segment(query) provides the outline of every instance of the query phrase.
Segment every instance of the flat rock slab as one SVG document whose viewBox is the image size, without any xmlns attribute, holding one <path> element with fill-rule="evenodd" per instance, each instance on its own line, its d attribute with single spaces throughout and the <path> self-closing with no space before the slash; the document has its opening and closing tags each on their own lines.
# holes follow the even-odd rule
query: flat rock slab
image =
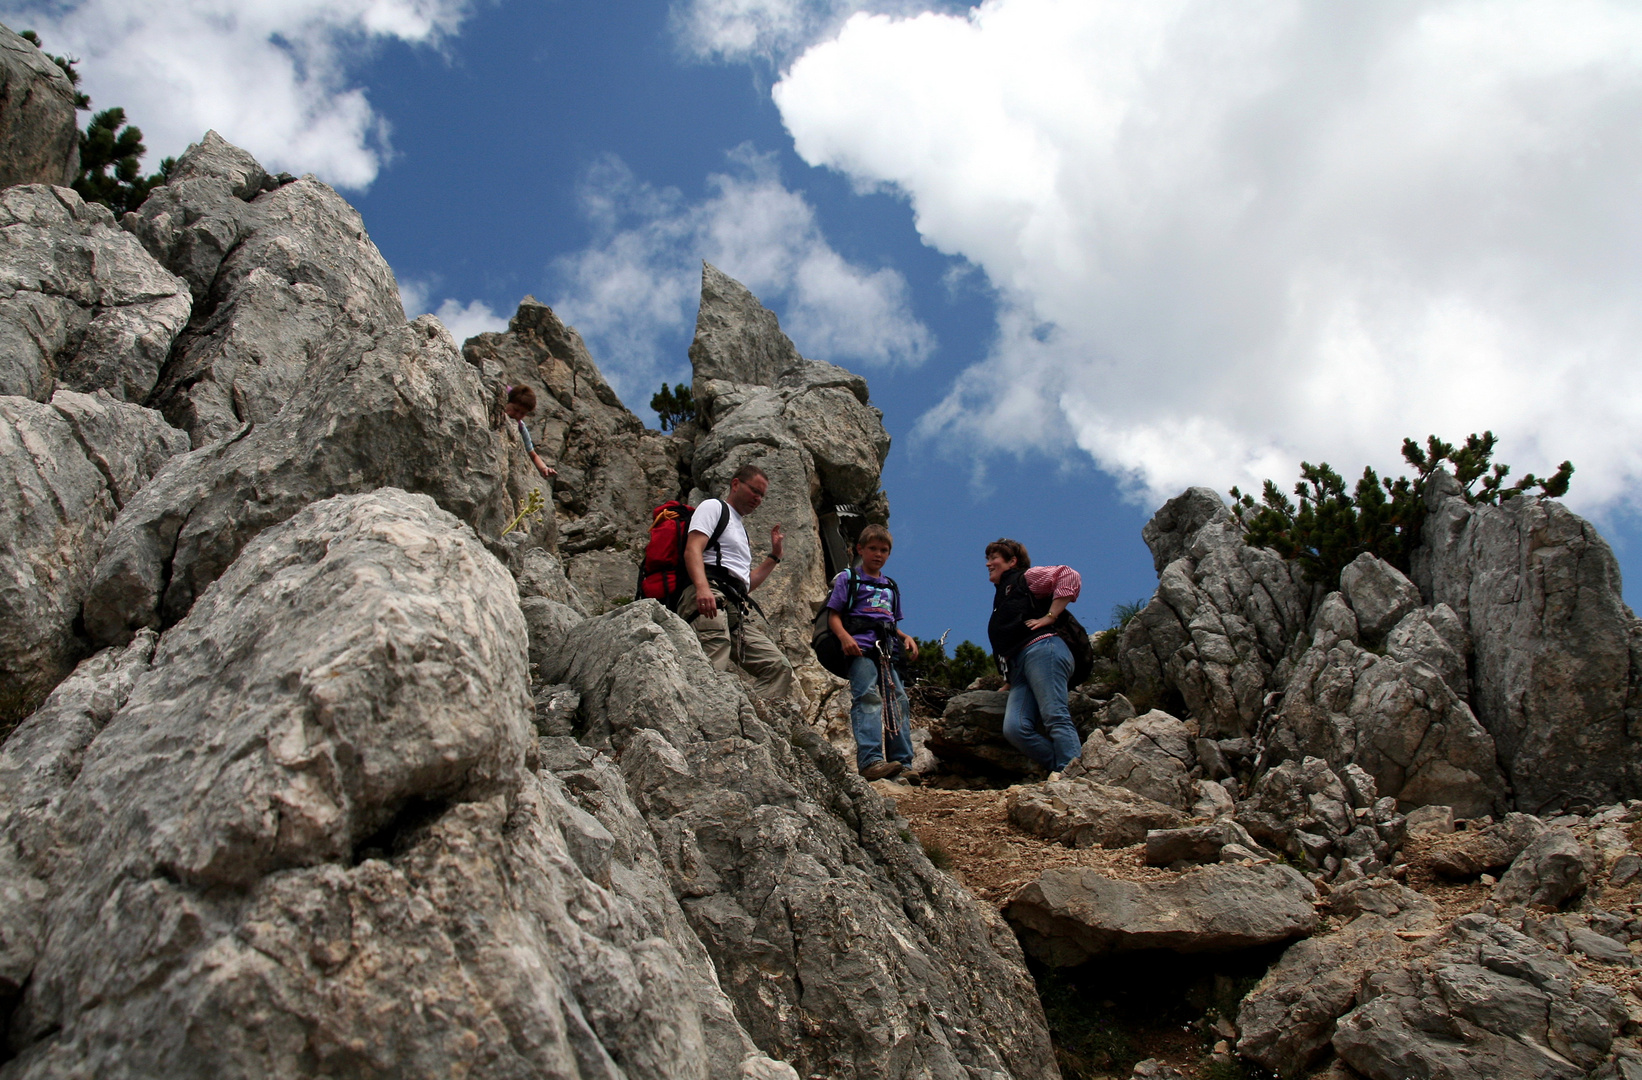
<svg viewBox="0 0 1642 1080">
<path fill-rule="evenodd" d="M 1029 953 L 1054 966 L 1073 966 L 1102 953 L 1159 949 L 1185 953 L 1235 951 L 1309 935 L 1317 926 L 1314 888 L 1301 874 L 1284 865 L 1246 866 L 1224 864 L 1199 868 L 1165 882 L 1138 882 L 1109 878 L 1087 868 L 1051 869 L 1024 889 L 1003 911 Z"/>
<path fill-rule="evenodd" d="M 1007 801 L 1010 822 L 1032 834 L 1059 841 L 1071 847 L 1084 848 L 1098 845 L 1110 848 L 1123 847 L 1146 840 L 1149 831 L 1173 829 L 1185 821 L 1180 811 L 1123 788 L 1102 784 L 1083 778 L 1059 780 L 1012 790 Z"/>
</svg>

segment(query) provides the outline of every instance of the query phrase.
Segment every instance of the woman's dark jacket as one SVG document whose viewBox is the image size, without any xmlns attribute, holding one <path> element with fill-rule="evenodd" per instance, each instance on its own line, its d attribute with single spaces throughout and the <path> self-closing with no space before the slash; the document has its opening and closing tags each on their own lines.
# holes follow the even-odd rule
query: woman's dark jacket
<svg viewBox="0 0 1642 1080">
<path fill-rule="evenodd" d="M 1017 568 L 1005 572 L 996 583 L 993 610 L 988 626 L 988 634 L 994 657 L 1002 674 L 1024 644 L 1051 631 L 1033 629 L 1026 626 L 1026 621 L 1046 615 L 1052 603 L 1052 596 L 1034 596 L 1024 581 L 1026 568 Z"/>
</svg>

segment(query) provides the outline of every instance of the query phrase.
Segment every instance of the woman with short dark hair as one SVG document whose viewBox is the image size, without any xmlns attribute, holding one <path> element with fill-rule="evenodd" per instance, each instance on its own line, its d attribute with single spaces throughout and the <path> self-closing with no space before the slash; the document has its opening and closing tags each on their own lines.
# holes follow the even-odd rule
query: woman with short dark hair
<svg viewBox="0 0 1642 1080">
<path fill-rule="evenodd" d="M 1003 537 L 985 546 L 987 573 L 996 590 L 988 632 L 997 666 L 1007 683 L 1008 694 L 1003 733 L 1010 743 L 1056 776 L 1081 754 L 1081 742 L 1069 713 L 1069 680 L 1074 667 L 1073 653 L 1053 629 L 1062 612 L 1081 592 L 1081 577 L 1068 566 L 1033 567 L 1024 545 Z"/>
</svg>

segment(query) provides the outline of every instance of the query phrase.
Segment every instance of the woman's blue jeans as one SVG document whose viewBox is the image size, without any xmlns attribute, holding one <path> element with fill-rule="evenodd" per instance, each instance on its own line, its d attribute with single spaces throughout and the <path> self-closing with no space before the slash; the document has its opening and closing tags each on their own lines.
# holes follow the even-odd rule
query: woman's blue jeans
<svg viewBox="0 0 1642 1080">
<path fill-rule="evenodd" d="M 1068 707 L 1068 680 L 1074 668 L 1074 660 L 1068 646 L 1058 637 L 1049 637 L 1025 646 L 1010 665 L 1010 685 L 1002 733 L 1011 744 L 1048 770 L 1061 771 L 1081 754 L 1081 743 Z"/>
<path fill-rule="evenodd" d="M 899 673 L 890 667 L 900 718 L 899 732 L 886 744 L 882 724 L 883 703 L 878 681 L 878 665 L 871 656 L 852 658 L 849 675 L 852 698 L 850 713 L 852 729 L 856 745 L 858 770 L 884 760 L 886 749 L 890 759 L 909 766 L 914 758 L 910 733 L 910 710 Z"/>
</svg>

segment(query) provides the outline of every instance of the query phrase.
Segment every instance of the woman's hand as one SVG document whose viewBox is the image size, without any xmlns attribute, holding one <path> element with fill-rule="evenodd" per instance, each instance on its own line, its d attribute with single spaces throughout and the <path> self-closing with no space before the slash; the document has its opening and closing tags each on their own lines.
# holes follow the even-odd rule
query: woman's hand
<svg viewBox="0 0 1642 1080">
<path fill-rule="evenodd" d="M 1030 629 L 1035 630 L 1041 630 L 1051 626 L 1057 621 L 1055 615 L 1051 614 L 1036 618 L 1026 620 L 1024 625 Z"/>
<path fill-rule="evenodd" d="M 918 659 L 919 651 L 916 639 L 902 632 L 901 639 L 904 648 L 910 659 L 915 662 Z"/>
<path fill-rule="evenodd" d="M 864 655 L 863 651 L 854 637 L 847 634 L 839 637 L 841 648 L 845 655 L 853 657 L 859 657 Z"/>
</svg>

